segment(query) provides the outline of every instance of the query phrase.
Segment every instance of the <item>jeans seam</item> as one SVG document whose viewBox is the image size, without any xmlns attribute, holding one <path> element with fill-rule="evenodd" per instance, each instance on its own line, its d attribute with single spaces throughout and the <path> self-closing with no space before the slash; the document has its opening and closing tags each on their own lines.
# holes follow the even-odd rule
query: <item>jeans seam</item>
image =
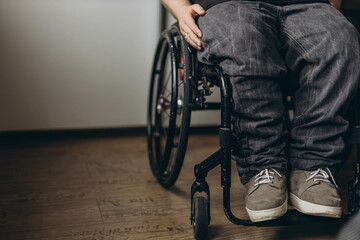
<svg viewBox="0 0 360 240">
<path fill-rule="evenodd" d="M 314 67 L 315 66 L 312 66 L 308 74 L 306 81 L 304 85 L 308 85 L 307 97 L 306 100 L 307 105 L 304 109 L 302 113 L 298 116 L 300 122 L 304 117 L 305 113 L 306 113 L 310 106 L 311 92 L 310 83 L 312 82 L 312 78 Z M 290 38 L 294 40 L 297 44 L 303 51 L 304 53 L 304 57 L 307 62 L 310 62 L 310 59 L 308 55 L 309 51 L 308 50 L 300 39 L 299 39 L 291 32 L 284 27 L 282 28 L 283 32 Z"/>
</svg>

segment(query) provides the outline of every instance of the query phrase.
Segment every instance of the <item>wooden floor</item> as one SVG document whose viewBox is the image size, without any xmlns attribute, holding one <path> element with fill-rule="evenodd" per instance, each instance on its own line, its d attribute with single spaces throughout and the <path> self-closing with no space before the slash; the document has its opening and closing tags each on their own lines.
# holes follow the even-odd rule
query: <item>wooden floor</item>
<svg viewBox="0 0 360 240">
<path fill-rule="evenodd" d="M 190 205 L 189 193 L 193 179 L 193 166 L 218 148 L 218 136 L 197 134 L 190 137 L 188 149 L 183 169 L 175 186 L 169 190 L 163 189 L 150 172 L 147 157 L 145 136 L 109 137 L 99 137 L 47 139 L 1 145 L 0 152 L 0 239 L 106 239 L 193 239 L 193 231 L 189 221 Z M 248 227 L 234 225 L 227 220 L 222 209 L 222 191 L 220 185 L 219 168 L 215 168 L 208 177 L 211 193 L 211 220 L 209 239 L 334 239 L 342 223 L 324 224 L 313 222 L 303 225 L 295 225 L 284 227 Z M 232 194 L 233 211 L 240 217 L 246 218 L 243 201 L 243 189 L 234 171 Z M 346 174 L 341 174 L 339 182 L 344 183 Z"/>
</svg>

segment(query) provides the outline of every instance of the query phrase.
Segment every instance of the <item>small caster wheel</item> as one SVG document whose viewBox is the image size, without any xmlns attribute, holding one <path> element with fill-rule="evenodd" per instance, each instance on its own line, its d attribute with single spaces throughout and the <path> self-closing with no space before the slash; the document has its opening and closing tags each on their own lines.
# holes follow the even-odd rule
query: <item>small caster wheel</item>
<svg viewBox="0 0 360 240">
<path fill-rule="evenodd" d="M 193 227 L 194 235 L 195 239 L 199 240 L 203 240 L 206 239 L 208 232 L 209 214 L 207 201 L 208 200 L 203 197 L 200 196 L 195 198 L 194 207 L 194 218 Z"/>
</svg>

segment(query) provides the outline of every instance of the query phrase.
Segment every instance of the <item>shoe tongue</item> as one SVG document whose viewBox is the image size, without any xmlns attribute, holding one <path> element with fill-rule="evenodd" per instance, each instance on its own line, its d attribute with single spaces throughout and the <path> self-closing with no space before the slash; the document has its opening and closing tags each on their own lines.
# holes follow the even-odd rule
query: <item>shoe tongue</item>
<svg viewBox="0 0 360 240">
<path fill-rule="evenodd" d="M 322 179 L 326 180 L 330 180 L 330 177 L 328 172 L 326 171 L 325 171 L 326 173 L 325 174 L 329 177 L 325 177 L 322 172 L 319 172 L 310 179 L 309 179 L 313 174 L 311 174 L 315 172 L 306 172 L 306 178 L 310 180 L 307 181 L 312 181 L 316 179 L 321 179 L 320 180 L 321 181 Z M 318 180 L 316 180 L 318 181 L 320 181 Z"/>
<path fill-rule="evenodd" d="M 271 175 L 270 182 L 265 182 L 260 184 L 256 184 L 256 187 L 255 184 L 255 179 L 253 179 L 248 183 L 247 184 L 248 191 L 248 195 L 252 194 L 254 191 L 261 187 L 269 187 L 269 186 L 274 188 L 281 189 L 280 182 L 281 181 L 277 181 L 278 175 L 277 175 L 274 173 L 269 173 L 270 177 Z M 264 179 L 260 179 L 259 181 L 266 180 Z M 277 182 L 280 184 L 275 184 L 275 182 Z"/>
</svg>

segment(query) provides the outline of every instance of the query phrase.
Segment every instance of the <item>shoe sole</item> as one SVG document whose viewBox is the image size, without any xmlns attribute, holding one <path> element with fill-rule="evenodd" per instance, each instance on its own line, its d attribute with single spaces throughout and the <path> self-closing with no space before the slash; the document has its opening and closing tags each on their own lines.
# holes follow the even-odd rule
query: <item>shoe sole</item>
<svg viewBox="0 0 360 240">
<path fill-rule="evenodd" d="M 287 211 L 288 204 L 288 200 L 286 196 L 286 199 L 284 203 L 280 206 L 275 208 L 262 210 L 251 210 L 245 207 L 249 217 L 252 222 L 259 222 L 271 220 L 276 219 L 284 215 Z"/>
<path fill-rule="evenodd" d="M 336 218 L 341 218 L 342 212 L 342 207 L 336 207 L 317 204 L 316 204 L 302 200 L 292 193 L 290 193 L 290 198 L 289 200 L 291 205 L 297 210 L 305 214 L 317 216 L 329 217 Z"/>
</svg>

